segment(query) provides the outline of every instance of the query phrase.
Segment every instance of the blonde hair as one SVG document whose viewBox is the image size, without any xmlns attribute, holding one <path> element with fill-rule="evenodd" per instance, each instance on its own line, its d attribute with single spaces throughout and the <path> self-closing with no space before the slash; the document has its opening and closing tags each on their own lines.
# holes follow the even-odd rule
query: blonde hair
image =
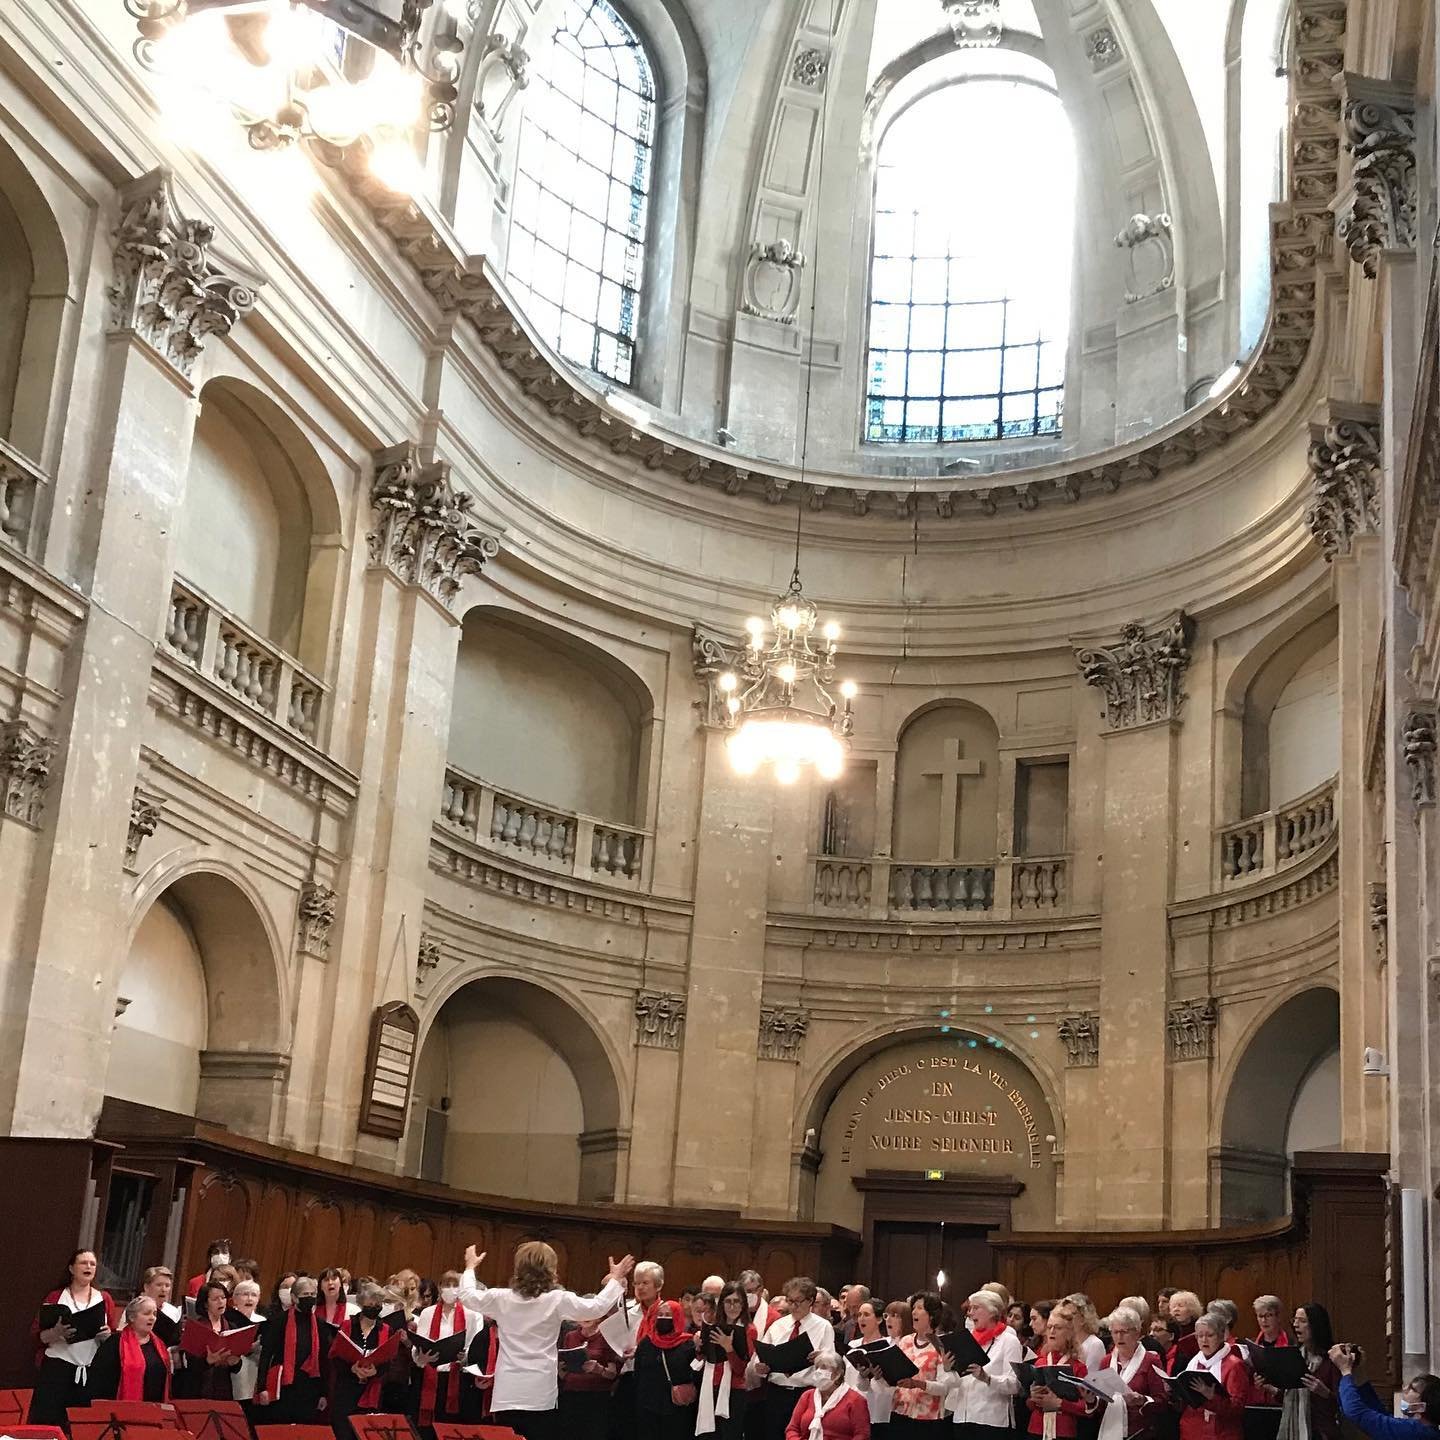
<svg viewBox="0 0 1440 1440">
<path fill-rule="evenodd" d="M 1093 1304 L 1088 1296 L 1081 1291 L 1065 1296 L 1061 1304 L 1071 1309 L 1074 1315 L 1077 1341 L 1082 1331 L 1085 1336 L 1097 1334 L 1099 1327 L 1099 1317 Z"/>
<path fill-rule="evenodd" d="M 1142 1329 L 1149 1326 L 1152 1316 L 1151 1306 L 1145 1296 L 1126 1296 L 1120 1300 L 1117 1309 L 1129 1309 L 1134 1311 L 1140 1322 Z"/>
<path fill-rule="evenodd" d="M 1003 1313 L 1013 1302 L 1011 1292 L 1002 1282 L 992 1281 L 981 1285 L 980 1290 L 994 1294 L 1000 1299 Z"/>
<path fill-rule="evenodd" d="M 553 1248 L 542 1241 L 526 1241 L 516 1248 L 511 1288 L 523 1296 L 534 1298 L 555 1288 L 558 1284 L 558 1258 Z"/>
<path fill-rule="evenodd" d="M 1193 1321 L 1198 1319 L 1204 1312 L 1204 1307 L 1195 1292 L 1186 1290 L 1177 1290 L 1170 1298 L 1169 1303 L 1171 1316 L 1175 1316 L 1175 1308 L 1178 1302 L 1182 1308 L 1190 1312 L 1187 1318 Z"/>
</svg>

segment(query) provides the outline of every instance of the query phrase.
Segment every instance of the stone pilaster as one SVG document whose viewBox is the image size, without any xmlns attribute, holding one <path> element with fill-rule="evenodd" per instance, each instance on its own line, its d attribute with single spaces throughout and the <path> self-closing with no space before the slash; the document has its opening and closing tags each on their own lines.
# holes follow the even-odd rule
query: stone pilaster
<svg viewBox="0 0 1440 1440">
<path fill-rule="evenodd" d="M 1413 251 L 1416 241 L 1417 202 L 1415 142 L 1415 106 L 1413 93 L 1392 82 L 1345 74 L 1343 120 L 1346 147 L 1352 158 L 1350 185 L 1335 201 L 1336 235 L 1369 280 L 1378 277 L 1382 254 Z"/>
<path fill-rule="evenodd" d="M 255 303 L 254 281 L 226 275 L 211 258 L 211 225 L 182 212 L 168 172 L 156 170 L 120 191 L 109 331 L 99 359 L 93 455 L 87 463 L 86 506 L 76 544 L 76 578 L 92 595 L 81 631 L 69 649 L 55 734 L 66 736 L 64 748 L 51 756 L 39 804 L 27 807 L 37 829 L 7 865 L 13 874 L 28 868 L 30 879 L 0 955 L 0 991 L 7 1007 L 0 1017 L 0 1127 L 18 1135 L 87 1136 L 98 1114 L 106 1071 L 110 1034 L 126 925 L 124 877 L 153 651 L 169 592 L 176 518 L 183 498 L 195 418 L 195 373 L 205 346 L 221 338 Z"/>
</svg>

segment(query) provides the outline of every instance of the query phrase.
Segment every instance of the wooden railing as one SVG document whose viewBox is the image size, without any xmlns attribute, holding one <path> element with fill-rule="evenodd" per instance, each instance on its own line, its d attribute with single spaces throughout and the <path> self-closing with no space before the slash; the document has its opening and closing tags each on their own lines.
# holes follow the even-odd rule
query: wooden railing
<svg viewBox="0 0 1440 1440">
<path fill-rule="evenodd" d="M 0 438 L 0 541 L 28 555 L 35 535 L 37 503 L 45 478 L 39 467 Z"/>
<path fill-rule="evenodd" d="M 548 806 L 501 790 L 452 766 L 446 769 L 439 818 L 486 848 L 510 854 L 547 869 L 637 888 L 642 883 L 647 831 Z"/>
<path fill-rule="evenodd" d="M 1279 808 L 1223 828 L 1217 834 L 1217 860 L 1221 885 L 1247 883 L 1284 870 L 1313 852 L 1331 838 L 1336 829 L 1335 797 L 1336 781 L 1332 778 L 1299 798 Z"/>
<path fill-rule="evenodd" d="M 917 863 L 881 857 L 855 858 L 822 855 L 813 857 L 812 908 L 817 913 L 843 913 L 879 918 L 936 913 L 1059 913 L 1068 907 L 1067 857 L 1010 858 L 987 864 Z"/>
<path fill-rule="evenodd" d="M 327 686 L 303 669 L 296 660 L 252 631 L 193 586 L 177 577 L 172 583 L 171 599 L 162 640 L 167 651 L 191 666 L 245 704 L 271 717 L 284 728 L 310 743 L 316 742 Z"/>
</svg>

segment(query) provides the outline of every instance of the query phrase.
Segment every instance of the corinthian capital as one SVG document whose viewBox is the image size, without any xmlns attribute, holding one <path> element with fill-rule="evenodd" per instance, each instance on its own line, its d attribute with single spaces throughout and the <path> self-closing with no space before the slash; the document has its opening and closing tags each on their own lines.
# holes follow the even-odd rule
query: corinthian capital
<svg viewBox="0 0 1440 1440">
<path fill-rule="evenodd" d="M 204 221 L 184 217 L 175 198 L 171 173 L 161 167 L 128 184 L 120 191 L 121 211 L 114 254 L 115 278 L 108 292 L 112 305 L 111 328 L 132 331 L 188 379 L 209 335 L 226 335 L 254 306 L 258 281 L 226 274 L 211 256 L 214 228 Z"/>
<path fill-rule="evenodd" d="M 1344 129 L 1347 149 L 1354 158 L 1350 190 L 1336 204 L 1336 234 L 1368 278 L 1377 276 L 1381 253 L 1388 250 L 1410 250 L 1415 247 L 1417 210 L 1414 99 L 1411 93 L 1391 83 L 1346 74 L 1345 78 Z"/>
<path fill-rule="evenodd" d="M 1125 625 L 1116 644 L 1076 649 L 1076 660 L 1085 681 L 1105 693 L 1107 728 L 1121 730 L 1157 722 L 1179 720 L 1185 697 L 1181 686 L 1191 657 L 1190 646 L 1194 623 L 1181 611 L 1164 623 L 1152 629 L 1137 621 Z"/>
<path fill-rule="evenodd" d="M 1332 405 L 1328 422 L 1312 425 L 1308 462 L 1313 495 L 1304 521 L 1329 561 L 1349 554 L 1356 536 L 1378 532 L 1380 524 L 1380 479 L 1381 461 L 1379 415 L 1372 407 L 1347 407 L 1343 411 Z"/>
<path fill-rule="evenodd" d="M 376 524 L 367 537 L 371 564 L 392 570 L 403 582 L 424 588 L 447 606 L 453 602 L 467 576 L 480 574 L 485 561 L 499 553 L 498 540 L 481 530 L 472 513 L 473 497 L 456 489 L 450 479 L 449 466 L 442 462 L 422 462 L 416 446 L 406 443 L 377 452 L 371 498 Z"/>
</svg>

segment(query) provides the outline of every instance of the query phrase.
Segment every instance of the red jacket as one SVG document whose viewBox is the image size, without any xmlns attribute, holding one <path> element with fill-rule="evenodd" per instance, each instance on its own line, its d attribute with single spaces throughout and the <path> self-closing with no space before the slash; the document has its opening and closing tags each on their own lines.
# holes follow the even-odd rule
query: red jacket
<svg viewBox="0 0 1440 1440">
<path fill-rule="evenodd" d="M 112 1298 L 105 1291 L 92 1288 L 106 1306 L 106 1324 L 112 1331 L 119 1328 L 120 1313 Z M 30 1330 L 32 1341 L 35 1347 L 35 1366 L 38 1370 L 45 1356 L 46 1347 L 39 1339 L 41 1329 L 38 1314 L 33 1318 Z M 45 1296 L 41 1306 L 59 1303 L 64 1289 L 54 1289 Z"/>
<path fill-rule="evenodd" d="M 1180 1440 L 1242 1440 L 1244 1410 L 1249 1399 L 1251 1375 L 1243 1360 L 1233 1351 L 1222 1360 L 1218 1393 L 1214 1399 L 1203 1407 L 1187 1406 L 1180 1415 Z"/>
<path fill-rule="evenodd" d="M 1085 1400 L 1062 1400 L 1056 1416 L 1056 1440 L 1073 1440 L 1077 1432 L 1077 1420 L 1090 1412 Z M 1054 1356 L 1047 1353 L 1038 1355 L 1035 1363 L 1039 1366 L 1067 1365 L 1075 1376 L 1084 1377 L 1087 1373 L 1087 1367 L 1077 1358 L 1072 1360 L 1062 1356 Z M 1031 1435 L 1043 1435 L 1045 1412 L 1037 1408 L 1027 1397 L 1026 1403 L 1031 1412 L 1028 1430 Z"/>
<path fill-rule="evenodd" d="M 1166 1405 L 1169 1398 L 1169 1390 L 1156 1374 L 1160 1367 L 1157 1355 L 1146 1348 L 1139 1370 L 1128 1383 L 1131 1390 L 1148 1398 L 1152 1403 L 1147 1406 L 1126 1409 L 1126 1437 L 1135 1436 L 1153 1427 L 1158 1407 Z M 1101 1369 L 1118 1369 L 1113 1349 L 1106 1353 Z"/>
<path fill-rule="evenodd" d="M 868 1404 L 864 1396 L 852 1389 L 828 1412 L 821 1417 L 824 1440 L 870 1440 L 871 1432 Z M 785 1432 L 786 1440 L 809 1440 L 810 1428 L 814 1416 L 817 1392 L 811 1388 L 803 1391 Z"/>
</svg>

